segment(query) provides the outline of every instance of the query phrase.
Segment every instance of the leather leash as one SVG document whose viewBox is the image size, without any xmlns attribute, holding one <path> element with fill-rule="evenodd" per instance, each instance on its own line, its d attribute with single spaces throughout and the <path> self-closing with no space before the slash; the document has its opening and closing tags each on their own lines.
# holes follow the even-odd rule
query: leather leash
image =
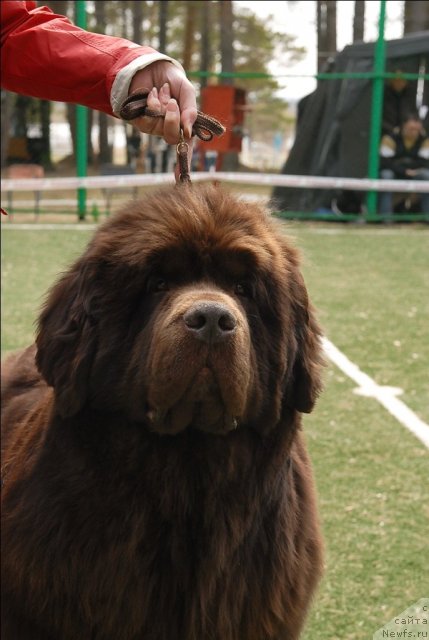
<svg viewBox="0 0 429 640">
<path fill-rule="evenodd" d="M 144 116 L 151 117 L 164 117 L 164 115 L 147 108 L 147 99 L 149 92 L 137 90 L 125 99 L 121 107 L 119 114 L 123 120 L 128 121 Z M 216 119 L 200 111 L 197 111 L 197 117 L 192 129 L 192 135 L 197 137 L 203 141 L 210 141 L 215 136 L 221 136 L 225 131 L 225 127 Z M 179 181 L 189 183 L 191 182 L 188 165 L 188 155 L 189 145 L 184 141 L 183 134 L 183 130 L 180 131 L 181 139 L 176 148 L 179 167 Z"/>
</svg>

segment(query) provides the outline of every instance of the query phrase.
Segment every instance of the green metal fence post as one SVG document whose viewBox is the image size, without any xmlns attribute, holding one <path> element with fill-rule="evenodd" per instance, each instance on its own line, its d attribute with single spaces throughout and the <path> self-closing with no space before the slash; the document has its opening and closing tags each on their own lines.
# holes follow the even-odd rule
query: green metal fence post
<svg viewBox="0 0 429 640">
<path fill-rule="evenodd" d="M 384 81 L 385 63 L 385 47 L 384 34 L 386 7 L 386 0 L 381 0 L 380 5 L 378 39 L 375 46 L 374 65 L 374 72 L 375 76 L 373 82 L 372 102 L 369 145 L 368 174 L 369 178 L 377 179 L 379 176 L 379 151 L 383 106 Z M 377 191 L 369 191 L 367 198 L 367 221 L 374 221 L 376 218 L 377 206 Z"/>
<path fill-rule="evenodd" d="M 76 155 L 77 177 L 86 177 L 87 173 L 87 145 L 88 131 L 87 108 L 81 105 L 76 105 Z M 86 0 L 76 0 L 75 8 L 76 12 L 76 25 L 86 30 Z M 86 188 L 79 188 L 77 194 L 78 218 L 84 221 L 86 213 Z"/>
</svg>

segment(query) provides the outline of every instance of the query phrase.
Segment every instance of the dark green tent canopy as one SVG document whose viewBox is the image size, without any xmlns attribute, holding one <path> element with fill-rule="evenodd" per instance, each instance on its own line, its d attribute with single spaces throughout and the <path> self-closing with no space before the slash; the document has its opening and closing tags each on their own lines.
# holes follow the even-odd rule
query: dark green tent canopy
<svg viewBox="0 0 429 640">
<path fill-rule="evenodd" d="M 368 79 L 335 79 L 319 81 L 315 91 L 302 99 L 298 105 L 298 114 L 295 141 L 281 173 L 288 175 L 306 175 L 362 178 L 367 177 L 372 89 L 372 81 Z M 386 72 L 394 72 L 399 70 L 405 73 L 429 73 L 429 31 L 409 35 L 403 38 L 386 42 Z M 322 208 L 330 208 L 333 199 L 350 200 L 354 212 L 364 196 L 360 194 L 340 193 L 325 190 L 276 187 L 272 195 L 272 205 L 276 210 L 312 212 Z M 348 46 L 331 61 L 329 73 L 365 73 L 373 71 L 375 43 L 358 43 Z M 429 83 L 410 79 L 406 91 L 405 107 L 409 111 L 416 111 L 429 104 Z M 389 103 L 388 91 L 385 91 L 385 113 L 396 106 Z M 425 125 L 429 124 L 429 118 L 426 114 Z"/>
</svg>

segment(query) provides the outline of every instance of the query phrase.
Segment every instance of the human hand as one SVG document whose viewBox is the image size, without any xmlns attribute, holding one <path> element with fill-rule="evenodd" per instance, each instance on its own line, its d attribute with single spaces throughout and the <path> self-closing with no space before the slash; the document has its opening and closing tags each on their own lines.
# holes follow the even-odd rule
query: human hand
<svg viewBox="0 0 429 640">
<path fill-rule="evenodd" d="M 197 116 L 196 96 L 194 87 L 179 68 L 169 61 L 157 61 L 138 71 L 134 76 L 130 85 L 129 95 L 138 89 L 150 92 L 147 99 L 147 108 L 152 111 L 163 114 L 164 118 L 145 116 L 139 117 L 132 121 L 139 130 L 145 133 L 161 136 L 169 144 L 178 144 L 180 137 L 180 128 L 182 128 L 186 140 L 190 140 L 192 135 L 192 127 Z"/>
</svg>

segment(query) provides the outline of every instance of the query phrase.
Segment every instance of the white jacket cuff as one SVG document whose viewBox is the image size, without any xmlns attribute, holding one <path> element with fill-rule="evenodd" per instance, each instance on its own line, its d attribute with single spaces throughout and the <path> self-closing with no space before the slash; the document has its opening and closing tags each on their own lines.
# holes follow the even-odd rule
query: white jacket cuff
<svg viewBox="0 0 429 640">
<path fill-rule="evenodd" d="M 128 96 L 130 84 L 136 72 L 159 60 L 165 60 L 169 61 L 182 70 L 185 76 L 185 71 L 180 63 L 166 55 L 156 52 L 144 55 L 136 58 L 118 72 L 112 86 L 110 98 L 112 110 L 115 115 L 118 115 L 122 104 Z"/>
</svg>

